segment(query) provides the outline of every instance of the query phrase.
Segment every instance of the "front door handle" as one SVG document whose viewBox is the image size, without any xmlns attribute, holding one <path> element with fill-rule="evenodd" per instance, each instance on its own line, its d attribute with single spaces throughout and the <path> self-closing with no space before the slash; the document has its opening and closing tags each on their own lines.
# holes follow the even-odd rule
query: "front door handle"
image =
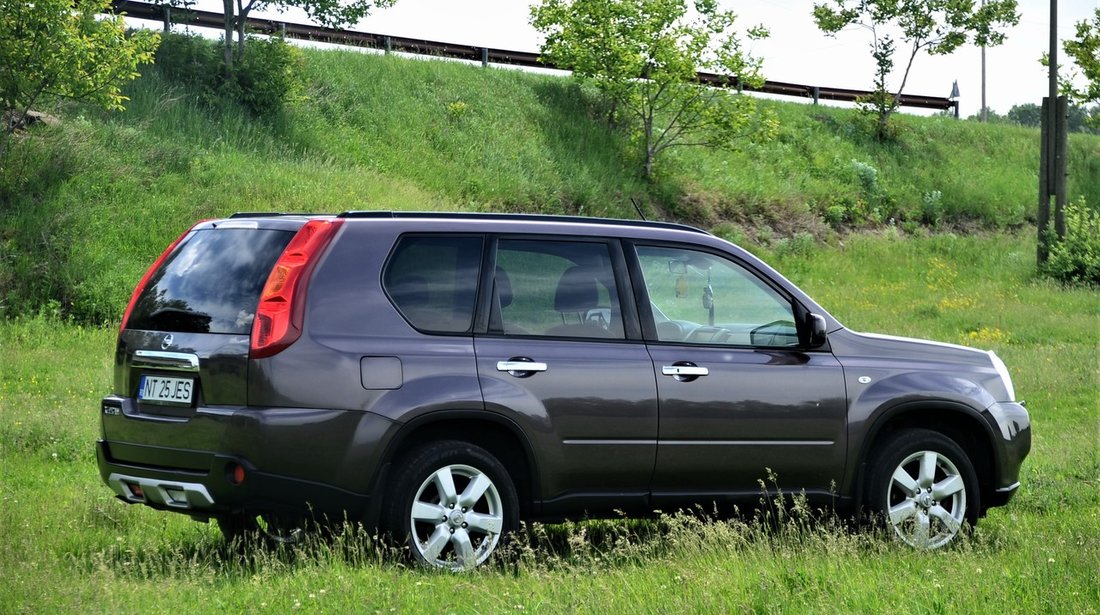
<svg viewBox="0 0 1100 615">
<path fill-rule="evenodd" d="M 510 375 L 518 378 L 527 377 L 536 372 L 543 372 L 548 370 L 548 365 L 543 362 L 537 362 L 525 357 L 517 357 L 511 359 L 497 362 L 496 367 L 498 371 L 506 372 Z"/>
<path fill-rule="evenodd" d="M 667 365 L 662 367 L 662 374 L 669 376 L 688 376 L 692 377 L 705 376 L 709 375 L 709 369 L 705 367 L 701 367 L 692 365 Z"/>
<path fill-rule="evenodd" d="M 662 375 L 671 376 L 676 380 L 680 382 L 690 382 L 694 381 L 700 377 L 709 375 L 709 368 L 697 366 L 693 363 L 685 361 L 680 361 L 670 365 L 666 365 L 662 367 Z"/>
</svg>

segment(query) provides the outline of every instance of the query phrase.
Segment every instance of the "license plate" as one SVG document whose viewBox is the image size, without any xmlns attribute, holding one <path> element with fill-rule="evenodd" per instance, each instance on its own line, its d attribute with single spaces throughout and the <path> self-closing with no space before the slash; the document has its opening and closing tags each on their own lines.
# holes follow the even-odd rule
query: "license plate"
<svg viewBox="0 0 1100 615">
<path fill-rule="evenodd" d="M 150 403 L 175 404 L 186 405 L 191 404 L 194 386 L 192 378 L 182 378 L 145 375 L 141 377 L 138 390 L 138 399 Z"/>
</svg>

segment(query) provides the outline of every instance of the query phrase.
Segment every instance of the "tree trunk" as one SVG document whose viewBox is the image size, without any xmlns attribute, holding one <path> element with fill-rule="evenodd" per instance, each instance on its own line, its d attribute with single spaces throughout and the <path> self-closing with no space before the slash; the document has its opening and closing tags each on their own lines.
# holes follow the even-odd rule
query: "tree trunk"
<svg viewBox="0 0 1100 615">
<path fill-rule="evenodd" d="M 245 42 L 246 20 L 247 15 L 251 6 L 251 2 L 247 10 L 243 5 L 241 0 L 237 0 L 237 16 L 236 20 L 237 30 L 237 53 L 236 60 L 241 60 L 245 51 Z"/>
<path fill-rule="evenodd" d="M 888 109 L 882 109 L 879 115 L 877 130 L 878 138 L 881 142 L 889 139 L 889 121 L 892 112 Z"/>
<path fill-rule="evenodd" d="M 223 55 L 225 74 L 227 77 L 233 72 L 233 54 L 232 43 L 234 31 L 234 0 L 223 0 L 223 24 L 224 28 Z"/>
</svg>

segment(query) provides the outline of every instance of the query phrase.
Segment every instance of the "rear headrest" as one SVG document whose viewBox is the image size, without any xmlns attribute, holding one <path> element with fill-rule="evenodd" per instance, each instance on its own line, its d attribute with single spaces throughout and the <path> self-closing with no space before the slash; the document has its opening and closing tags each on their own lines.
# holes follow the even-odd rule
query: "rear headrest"
<svg viewBox="0 0 1100 615">
<path fill-rule="evenodd" d="M 555 296 L 554 306 L 556 311 L 579 313 L 598 307 L 598 288 L 596 279 L 589 268 L 582 266 L 574 266 L 564 272 L 559 280 Z"/>
<path fill-rule="evenodd" d="M 503 309 L 511 304 L 513 300 L 513 291 L 509 276 L 504 269 L 498 266 L 495 271 L 495 282 L 499 303 L 499 307 Z"/>
</svg>

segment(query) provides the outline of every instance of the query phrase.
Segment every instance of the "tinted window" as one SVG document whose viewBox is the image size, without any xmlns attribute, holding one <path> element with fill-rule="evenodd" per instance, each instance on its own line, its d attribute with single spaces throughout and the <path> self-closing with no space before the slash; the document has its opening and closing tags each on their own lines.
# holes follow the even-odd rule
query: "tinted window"
<svg viewBox="0 0 1100 615">
<path fill-rule="evenodd" d="M 495 331 L 517 335 L 539 335 L 563 337 L 625 338 L 609 247 L 606 243 L 555 241 L 500 240 L 496 260 L 495 289 L 490 323 Z"/>
<path fill-rule="evenodd" d="M 483 240 L 479 237 L 443 236 L 401 238 L 384 274 L 384 287 L 399 312 L 417 329 L 430 332 L 449 333 L 463 333 L 471 330 L 477 290 Z"/>
<path fill-rule="evenodd" d="M 659 341 L 697 344 L 778 347 L 796 346 L 798 342 L 791 303 L 750 271 L 729 260 L 694 250 L 659 247 L 638 247 L 637 252 L 650 299 Z"/>
<path fill-rule="evenodd" d="M 128 327 L 132 329 L 158 330 L 179 332 L 249 334 L 261 291 L 275 262 L 295 233 L 287 231 L 246 229 L 196 230 L 155 272 L 135 305 Z"/>
</svg>

